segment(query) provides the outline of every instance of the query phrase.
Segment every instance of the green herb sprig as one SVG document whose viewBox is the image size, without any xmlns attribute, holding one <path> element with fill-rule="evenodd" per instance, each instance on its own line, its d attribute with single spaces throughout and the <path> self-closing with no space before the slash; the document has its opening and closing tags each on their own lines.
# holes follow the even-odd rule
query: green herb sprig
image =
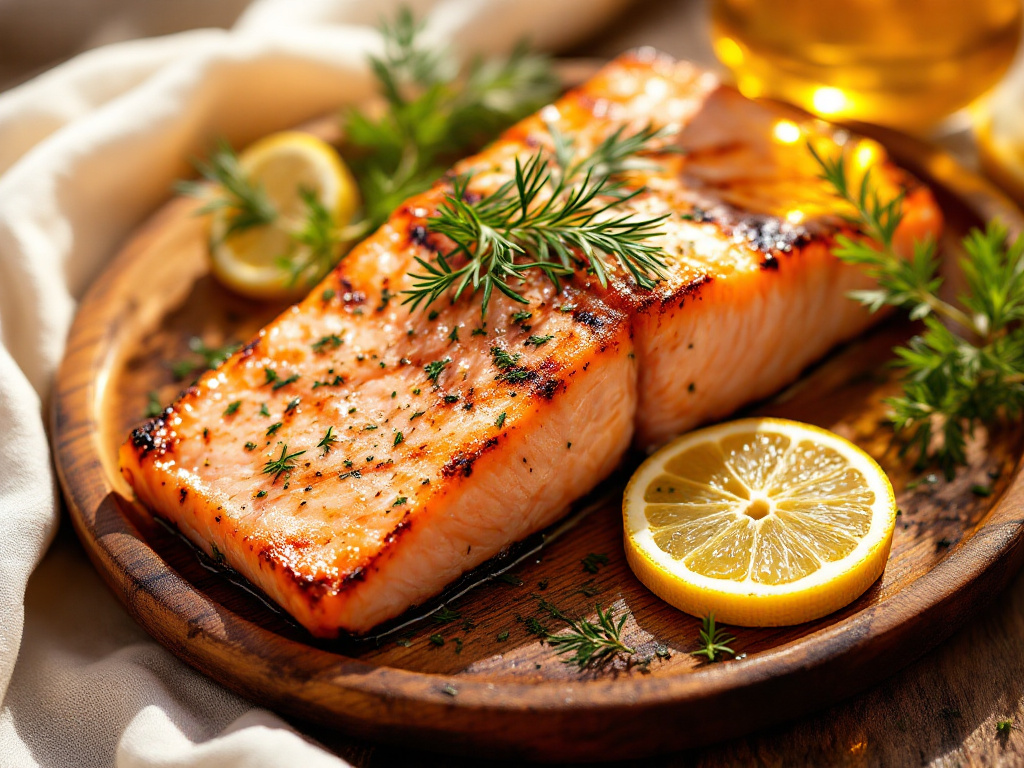
<svg viewBox="0 0 1024 768">
<path fill-rule="evenodd" d="M 463 73 L 446 50 L 430 46 L 423 40 L 422 27 L 407 9 L 400 10 L 393 22 L 380 25 L 385 55 L 369 59 L 385 108 L 379 115 L 352 108 L 343 115 L 345 143 L 343 151 L 358 180 L 363 204 L 362 218 L 348 225 L 336 221 L 311 189 L 297 190 L 303 203 L 303 213 L 292 221 L 278 210 L 264 188 L 245 173 L 233 148 L 221 139 L 206 161 L 196 160 L 193 164 L 205 182 L 179 182 L 176 191 L 206 200 L 198 214 L 226 211 L 226 226 L 221 241 L 256 227 L 272 226 L 287 234 L 289 244 L 274 262 L 288 278 L 288 285 L 315 285 L 342 258 L 348 245 L 377 229 L 403 200 L 430 187 L 455 160 L 480 148 L 502 130 L 552 100 L 560 87 L 549 59 L 520 46 L 509 57 L 472 61 Z"/>
<path fill-rule="evenodd" d="M 275 459 L 268 460 L 265 464 L 262 470 L 263 474 L 273 475 L 273 483 L 275 483 L 281 474 L 288 473 L 297 466 L 294 462 L 295 458 L 305 453 L 305 450 L 295 452 L 288 454 L 288 446 L 283 444 L 280 456 Z"/>
<path fill-rule="evenodd" d="M 170 366 L 172 374 L 176 380 L 182 380 L 193 374 L 200 373 L 208 369 L 217 367 L 229 358 L 241 345 L 235 342 L 225 344 L 219 347 L 210 347 L 199 337 L 195 336 L 190 338 L 188 345 L 191 355 L 173 362 Z"/>
<path fill-rule="evenodd" d="M 475 59 L 463 73 L 448 52 L 431 46 L 423 39 L 422 27 L 407 9 L 402 9 L 393 22 L 381 25 L 385 53 L 369 60 L 386 106 L 378 117 L 356 108 L 344 114 L 344 127 L 349 159 L 359 181 L 365 208 L 365 231 L 375 230 L 403 200 L 430 187 L 455 160 L 478 149 L 505 128 L 553 100 L 560 86 L 549 60 L 520 46 L 507 58 Z"/>
<path fill-rule="evenodd" d="M 468 289 L 474 294 L 482 290 L 482 316 L 495 289 L 517 302 L 529 304 L 512 282 L 521 281 L 529 270 L 537 269 L 558 288 L 561 279 L 574 273 L 580 256 L 602 285 L 607 286 L 609 259 L 617 261 L 643 289 L 651 289 L 665 274 L 661 248 L 650 241 L 660 234 L 660 226 L 668 214 L 645 218 L 634 215 L 622 207 L 642 192 L 644 188 L 626 189 L 620 175 L 645 160 L 638 153 L 652 151 L 665 132 L 648 127 L 627 137 L 621 128 L 600 144 L 590 156 L 577 161 L 572 141 L 551 125 L 554 152 L 541 148 L 524 161 L 515 161 L 514 178 L 483 197 L 470 196 L 471 173 L 454 179 L 453 190 L 435 216 L 428 219 L 428 228 L 451 239 L 453 247 L 432 262 L 416 257 L 423 272 L 409 274 L 415 282 L 403 301 L 412 307 L 428 306 L 450 291 L 453 303 Z"/>
<path fill-rule="evenodd" d="M 196 181 L 182 181 L 174 186 L 178 193 L 208 200 L 196 213 L 202 215 L 226 209 L 228 226 L 222 235 L 223 239 L 255 227 L 269 225 L 276 221 L 278 213 L 262 186 L 253 182 L 242 169 L 236 154 L 228 142 L 221 138 L 207 161 L 194 160 L 193 165 L 205 181 L 211 183 L 212 187 Z"/>
<path fill-rule="evenodd" d="M 852 293 L 852 297 L 874 312 L 888 305 L 906 310 L 911 319 L 924 321 L 924 331 L 894 351 L 904 393 L 886 400 L 895 429 L 906 436 L 902 451 L 915 453 L 919 468 L 935 462 L 951 479 L 958 465 L 966 464 L 966 440 L 979 425 L 1020 417 L 1024 402 L 1024 237 L 1010 238 L 1007 228 L 993 221 L 984 230 L 973 228 L 962 241 L 967 256 L 960 261 L 967 288 L 953 304 L 939 296 L 943 281 L 935 241 L 915 242 L 912 256 L 905 259 L 895 250 L 895 234 L 904 217 L 901 195 L 884 201 L 868 170 L 856 185 L 851 182 L 843 152 L 830 159 L 809 147 L 820 168 L 820 177 L 854 210 L 849 220 L 860 227 L 867 239 L 838 235 L 835 256 L 848 263 L 861 265 L 878 284 L 877 288 Z"/>
<path fill-rule="evenodd" d="M 699 635 L 703 647 L 690 653 L 693 655 L 704 655 L 710 663 L 717 660 L 719 656 L 726 653 L 735 656 L 735 651 L 727 645 L 737 639 L 716 626 L 713 611 L 703 618 L 702 625 Z"/>
<path fill-rule="evenodd" d="M 550 613 L 552 617 L 561 621 L 566 625 L 566 631 L 562 633 L 552 633 L 544 630 L 544 641 L 560 655 L 572 654 L 570 658 L 565 660 L 565 664 L 574 664 L 581 670 L 602 663 L 617 654 L 632 655 L 636 651 L 624 644 L 621 636 L 623 627 L 630 614 L 626 610 L 618 618 L 613 614 L 612 609 L 602 610 L 600 604 L 595 604 L 597 619 L 595 623 L 583 617 L 573 620 L 546 601 L 541 601 L 542 607 Z"/>
</svg>

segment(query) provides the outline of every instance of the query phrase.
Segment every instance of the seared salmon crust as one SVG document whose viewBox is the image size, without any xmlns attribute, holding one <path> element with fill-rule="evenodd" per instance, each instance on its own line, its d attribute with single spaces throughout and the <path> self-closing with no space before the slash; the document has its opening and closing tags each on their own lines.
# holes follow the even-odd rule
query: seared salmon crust
<svg viewBox="0 0 1024 768">
<path fill-rule="evenodd" d="M 286 311 L 220 367 L 208 372 L 161 415 L 136 429 L 121 448 L 121 470 L 143 503 L 173 523 L 204 552 L 238 570 L 317 636 L 364 632 L 422 602 L 514 541 L 547 526 L 611 472 L 632 442 L 646 448 L 781 388 L 834 345 L 868 328 L 874 318 L 843 295 L 867 284 L 861 272 L 830 255 L 835 235 L 846 227 L 801 138 L 813 135 L 820 146 L 855 141 L 881 183 L 906 194 L 899 244 L 939 232 L 940 216 L 930 192 L 892 164 L 880 148 L 783 108 L 751 102 L 695 66 L 645 50 L 619 57 L 585 85 L 511 129 L 482 153 L 457 165 L 455 173 L 474 172 L 471 191 L 484 194 L 512 176 L 514 161 L 552 143 L 545 121 L 554 122 L 585 153 L 622 125 L 629 133 L 651 124 L 677 130 L 651 158 L 656 167 L 632 175 L 628 183 L 646 188 L 630 204 L 639 216 L 669 214 L 661 240 L 668 274 L 652 291 L 641 288 L 615 269 L 606 288 L 582 269 L 559 290 L 534 273 L 519 287 L 529 306 L 495 295 L 482 319 L 478 296 L 411 312 L 401 302 L 417 263 L 451 244 L 426 226 L 451 189 L 452 176 L 404 204 L 380 230 L 357 247 L 304 301 Z"/>
</svg>

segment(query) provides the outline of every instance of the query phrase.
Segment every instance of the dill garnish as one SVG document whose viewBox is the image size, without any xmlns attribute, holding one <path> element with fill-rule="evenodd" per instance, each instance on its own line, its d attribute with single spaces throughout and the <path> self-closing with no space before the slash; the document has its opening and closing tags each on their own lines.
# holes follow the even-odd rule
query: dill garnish
<svg viewBox="0 0 1024 768">
<path fill-rule="evenodd" d="M 452 191 L 435 215 L 426 221 L 429 229 L 447 237 L 455 244 L 448 253 L 438 253 L 435 263 L 416 257 L 424 272 L 409 274 L 416 284 L 406 292 L 405 303 L 413 307 L 428 306 L 451 289 L 453 303 L 470 287 L 473 294 L 482 289 L 481 311 L 484 315 L 494 288 L 520 304 L 529 302 L 511 283 L 522 279 L 529 269 L 538 269 L 558 288 L 561 278 L 573 274 L 580 257 L 603 285 L 607 285 L 608 258 L 614 258 L 642 289 L 650 289 L 665 274 L 661 248 L 648 241 L 660 234 L 660 225 L 668 215 L 638 218 L 623 207 L 645 189 L 626 190 L 620 174 L 643 165 L 637 154 L 653 151 L 665 132 L 648 127 L 628 136 L 621 127 L 596 147 L 591 155 L 576 160 L 573 142 L 549 124 L 554 150 L 541 148 L 523 162 L 516 158 L 514 177 L 489 194 L 479 197 L 468 195 L 472 174 L 455 178 Z"/>
<path fill-rule="evenodd" d="M 540 335 L 531 335 L 524 343 L 523 345 L 539 347 L 545 344 L 554 338 L 554 335 L 549 335 L 538 336 Z"/>
<path fill-rule="evenodd" d="M 209 200 L 196 212 L 202 215 L 225 209 L 229 212 L 228 225 L 224 233 L 224 239 L 249 229 L 270 224 L 277 219 L 278 213 L 261 185 L 253 183 L 243 171 L 231 146 L 223 139 L 218 142 L 208 161 L 194 160 L 193 165 L 203 178 L 214 185 L 214 194 L 211 198 L 201 182 L 181 182 L 176 185 L 176 192 Z"/>
<path fill-rule="evenodd" d="M 359 182 L 366 213 L 365 232 L 375 230 L 405 199 L 430 187 L 454 161 L 476 150 L 505 128 L 553 100 L 559 83 L 547 58 L 527 52 L 521 45 L 506 59 L 474 60 L 463 73 L 446 51 L 429 47 L 420 35 L 421 26 L 407 9 L 400 10 L 392 23 L 381 24 L 384 54 L 369 61 L 386 105 L 379 117 L 353 109 L 345 115 L 344 130 L 350 163 Z"/>
<path fill-rule="evenodd" d="M 275 373 L 275 380 L 272 386 L 272 390 L 277 390 L 282 388 L 299 380 L 300 376 L 299 374 L 293 374 L 284 379 L 276 380 L 277 378 Z"/>
<path fill-rule="evenodd" d="M 584 571 L 593 574 L 597 574 L 601 567 L 608 564 L 609 560 L 608 555 L 601 553 L 590 553 L 580 561 Z"/>
<path fill-rule="evenodd" d="M 182 380 L 194 373 L 200 373 L 208 369 L 218 367 L 242 346 L 238 343 L 229 343 L 219 347 L 210 347 L 199 337 L 191 337 L 188 343 L 189 350 L 192 356 L 173 362 L 170 367 L 172 374 L 176 380 Z"/>
<path fill-rule="evenodd" d="M 850 180 L 844 153 L 828 159 L 808 145 L 820 168 L 820 176 L 854 212 L 850 218 L 869 239 L 836 236 L 835 256 L 848 263 L 861 265 L 878 284 L 877 288 L 850 293 L 852 297 L 874 312 L 888 305 L 906 310 L 911 319 L 923 321 L 924 331 L 896 350 L 895 366 L 901 371 L 903 394 L 886 400 L 895 430 L 906 435 L 902 453 L 916 452 L 919 467 L 935 462 L 950 479 L 958 465 L 966 464 L 966 438 L 977 426 L 1020 417 L 1024 403 L 1024 235 L 1011 240 L 1007 228 L 992 222 L 984 230 L 973 228 L 961 242 L 968 256 L 960 261 L 966 289 L 953 304 L 940 297 L 940 262 L 935 241 L 915 242 L 912 257 L 903 259 L 894 246 L 895 234 L 904 218 L 902 194 L 884 201 L 868 170 L 856 185 Z"/>
<path fill-rule="evenodd" d="M 436 385 L 439 377 L 443 371 L 451 362 L 451 358 L 445 358 L 440 360 L 434 361 L 425 365 L 424 368 L 428 379 L 431 383 Z"/>
<path fill-rule="evenodd" d="M 329 426 L 324 436 L 316 446 L 323 449 L 323 456 L 328 455 L 330 451 L 338 441 L 338 439 L 333 433 L 333 426 Z"/>
<path fill-rule="evenodd" d="M 343 338 L 336 334 L 330 334 L 322 337 L 317 341 L 311 344 L 313 351 L 318 354 L 324 352 L 328 347 L 337 348 L 343 343 Z"/>
<path fill-rule="evenodd" d="M 274 476 L 272 482 L 276 483 L 276 481 L 281 474 L 289 472 L 297 466 L 292 462 L 295 458 L 305 453 L 305 450 L 287 454 L 288 446 L 283 444 L 280 456 L 276 459 L 269 460 L 265 464 L 262 471 L 263 474 L 271 474 Z"/>
<path fill-rule="evenodd" d="M 559 655 L 572 654 L 571 658 L 564 660 L 568 664 L 575 664 L 580 670 L 597 665 L 609 659 L 616 654 L 631 655 L 636 651 L 623 643 L 621 635 L 623 627 L 630 614 L 625 610 L 617 620 L 610 608 L 605 611 L 596 603 L 597 622 L 592 622 L 584 618 L 573 621 L 563 615 L 555 616 L 566 624 L 568 630 L 563 634 L 547 634 L 545 641 L 556 650 Z"/>
<path fill-rule="evenodd" d="M 716 626 L 713 611 L 703 618 L 702 625 L 699 635 L 704 647 L 691 653 L 691 655 L 704 655 L 710 663 L 717 660 L 719 655 L 726 653 L 735 656 L 735 652 L 727 645 L 736 639 Z"/>
</svg>

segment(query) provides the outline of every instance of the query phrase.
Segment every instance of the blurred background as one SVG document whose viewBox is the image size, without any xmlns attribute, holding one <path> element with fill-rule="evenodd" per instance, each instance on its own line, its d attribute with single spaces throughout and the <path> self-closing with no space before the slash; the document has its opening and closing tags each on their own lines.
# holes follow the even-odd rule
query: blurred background
<svg viewBox="0 0 1024 768">
<path fill-rule="evenodd" d="M 726 72 L 747 96 L 780 98 L 832 119 L 871 122 L 924 136 L 945 145 L 969 165 L 980 166 L 1007 191 L 1024 203 L 1024 69 L 1019 56 L 1023 0 L 669 0 L 617 0 L 618 10 L 597 31 L 588 34 L 563 56 L 610 57 L 630 47 L 645 44 Z M 252 0 L 0 0 L 0 91 L 6 90 L 81 52 L 107 43 L 163 35 L 199 27 L 231 28 Z M 327 0 L 302 0 L 314 4 Z"/>
</svg>

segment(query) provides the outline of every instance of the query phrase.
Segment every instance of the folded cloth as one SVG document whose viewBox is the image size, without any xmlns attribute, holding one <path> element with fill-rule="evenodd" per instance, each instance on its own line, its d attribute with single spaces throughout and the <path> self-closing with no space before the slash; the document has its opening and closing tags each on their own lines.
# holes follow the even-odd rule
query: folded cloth
<svg viewBox="0 0 1024 768">
<path fill-rule="evenodd" d="M 58 526 L 58 496 L 45 427 L 52 380 L 78 300 L 131 229 L 166 198 L 172 181 L 188 173 L 186 161 L 222 135 L 236 145 L 367 98 L 374 88 L 365 57 L 381 47 L 375 25 L 405 4 L 427 22 L 427 33 L 463 55 L 507 50 L 523 36 L 550 49 L 572 42 L 605 20 L 623 0 L 262 0 L 247 9 L 232 30 L 197 30 L 150 40 L 119 43 L 89 52 L 0 96 L 0 520 L 0 699 L 0 766 L 338 766 L 346 763 L 304 739 L 271 713 L 257 709 L 177 661 L 135 626 L 97 578 L 68 534 L 40 565 Z"/>
</svg>

